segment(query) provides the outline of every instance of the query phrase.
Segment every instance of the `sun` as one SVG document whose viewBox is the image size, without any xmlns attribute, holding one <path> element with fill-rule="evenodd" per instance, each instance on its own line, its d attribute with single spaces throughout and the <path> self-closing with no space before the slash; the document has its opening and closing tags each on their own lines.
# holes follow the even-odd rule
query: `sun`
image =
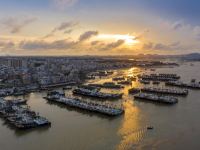
<svg viewBox="0 0 200 150">
<path fill-rule="evenodd" d="M 126 42 L 123 44 L 130 46 L 134 45 L 138 43 L 139 43 L 139 39 L 138 41 L 135 36 L 127 34 L 123 35 L 124 34 L 101 34 L 97 36 L 99 37 L 98 38 L 103 40 L 110 41 L 124 40 Z"/>
</svg>

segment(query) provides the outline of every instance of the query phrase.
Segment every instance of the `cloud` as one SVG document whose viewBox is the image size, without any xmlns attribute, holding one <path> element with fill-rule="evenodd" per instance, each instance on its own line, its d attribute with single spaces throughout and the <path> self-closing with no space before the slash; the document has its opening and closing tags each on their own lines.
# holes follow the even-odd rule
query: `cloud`
<svg viewBox="0 0 200 150">
<path fill-rule="evenodd" d="M 200 26 L 195 26 L 193 30 L 193 33 L 195 37 L 195 39 L 199 41 L 200 39 Z"/>
<path fill-rule="evenodd" d="M 101 50 L 112 50 L 117 48 L 123 45 L 125 42 L 124 40 L 116 40 L 118 41 L 114 42 L 108 44 L 101 48 Z"/>
<path fill-rule="evenodd" d="M 149 29 L 145 29 L 142 33 L 138 34 L 134 39 L 134 40 L 138 40 L 142 38 L 146 33 L 149 33 Z"/>
<path fill-rule="evenodd" d="M 66 34 L 70 34 L 69 33 L 73 32 L 74 28 L 80 24 L 77 22 L 69 21 L 71 22 L 63 22 L 52 30 L 52 31 L 43 37 L 43 39 L 44 39 L 54 36 L 56 32 L 61 31 L 65 31 L 62 33 Z"/>
<path fill-rule="evenodd" d="M 182 20 L 178 20 L 180 21 L 176 21 L 173 25 L 172 23 L 172 27 L 175 31 L 176 30 L 183 28 L 185 25 L 183 21 Z"/>
<path fill-rule="evenodd" d="M 34 17 L 33 17 L 21 19 L 19 19 L 12 17 L 8 17 L 10 18 L 6 18 L 0 21 L 0 22 L 4 27 L 10 31 L 10 33 L 14 33 L 13 34 L 21 32 L 23 29 L 23 28 L 36 21 L 38 19 Z"/>
<path fill-rule="evenodd" d="M 65 31 L 64 30 L 64 34 L 69 34 L 73 32 L 73 29 L 69 29 Z"/>
<path fill-rule="evenodd" d="M 85 41 L 93 37 L 93 36 L 97 36 L 98 35 L 98 31 L 88 31 L 80 35 L 79 40 L 81 42 Z"/>
<path fill-rule="evenodd" d="M 78 2 L 78 0 L 53 0 L 54 3 L 56 7 L 63 10 L 64 9 L 72 6 Z"/>
<path fill-rule="evenodd" d="M 144 42 L 143 47 L 142 49 L 147 50 L 151 50 L 153 47 L 153 43 L 151 42 L 147 42 L 149 43 L 145 43 Z"/>
<path fill-rule="evenodd" d="M 91 44 L 93 46 L 95 46 L 99 44 L 101 42 L 99 41 L 92 41 Z"/>
<path fill-rule="evenodd" d="M 70 21 L 72 22 L 63 22 L 57 27 L 51 32 L 53 32 L 65 30 L 71 28 L 73 28 L 78 25 L 78 22 L 74 22 Z"/>
<path fill-rule="evenodd" d="M 7 49 L 14 48 L 15 47 L 15 43 L 11 41 L 0 41 L 0 49 Z"/>
<path fill-rule="evenodd" d="M 159 43 L 154 43 L 150 42 L 148 43 L 144 43 L 142 49 L 145 50 L 177 50 L 180 46 L 180 42 L 174 42 L 169 44 Z"/>
<path fill-rule="evenodd" d="M 75 44 L 75 42 L 67 40 L 58 40 L 50 42 L 47 42 L 43 40 L 39 41 L 41 40 L 36 40 L 34 41 L 24 41 L 20 42 L 19 47 L 20 49 L 29 50 L 66 50 L 73 47 Z"/>
<path fill-rule="evenodd" d="M 153 49 L 156 50 L 167 50 L 171 48 L 169 46 L 162 43 L 158 43 L 154 45 Z"/>
</svg>

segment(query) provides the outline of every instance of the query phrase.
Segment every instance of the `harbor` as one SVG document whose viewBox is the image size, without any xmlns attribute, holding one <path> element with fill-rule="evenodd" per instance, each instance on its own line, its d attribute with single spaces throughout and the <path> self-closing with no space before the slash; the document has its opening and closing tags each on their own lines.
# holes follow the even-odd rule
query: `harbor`
<svg viewBox="0 0 200 150">
<path fill-rule="evenodd" d="M 139 146 L 133 146 L 136 142 L 138 140 L 142 140 L 140 145 L 147 144 L 146 140 L 151 140 L 150 144 L 155 144 L 155 142 L 151 141 L 152 137 L 163 140 L 167 139 L 173 141 L 172 136 L 176 137 L 178 133 L 183 131 L 189 134 L 194 134 L 191 129 L 188 130 L 188 123 L 181 117 L 184 113 L 185 118 L 189 118 L 188 122 L 194 122 L 193 127 L 195 131 L 199 131 L 198 124 L 198 119 L 195 118 L 194 114 L 198 112 L 199 101 L 195 98 L 200 96 L 198 91 L 191 88 L 186 88 L 165 85 L 165 82 L 159 80 L 159 84 L 153 84 L 153 81 L 147 80 L 149 84 L 140 83 L 139 79 L 132 81 L 132 85 L 122 85 L 124 88 L 106 88 L 99 86 L 89 85 L 92 84 L 102 85 L 105 83 L 110 83 L 116 85 L 118 81 L 113 81 L 112 78 L 124 76 L 126 81 L 129 75 L 137 76 L 139 74 L 133 73 L 136 68 L 119 70 L 117 74 L 100 78 L 91 79 L 82 85 L 65 86 L 63 91 L 63 87 L 51 88 L 49 90 L 44 90 L 31 92 L 22 96 L 4 96 L 8 101 L 12 101 L 16 103 L 22 103 L 28 106 L 29 111 L 33 110 L 48 119 L 52 126 L 46 124 L 43 128 L 38 127 L 34 127 L 34 130 L 20 130 L 3 117 L 0 120 L 1 125 L 0 128 L 2 134 L 0 144 L 8 143 L 12 142 L 19 149 L 29 149 L 31 145 L 35 148 L 47 148 L 45 142 L 49 144 L 52 147 L 58 143 L 63 146 L 62 150 L 66 149 L 66 142 L 69 149 L 80 149 L 80 146 L 76 144 L 77 134 L 82 142 L 82 145 L 86 145 L 86 149 L 96 149 L 89 143 L 93 142 L 102 149 L 118 149 L 118 147 L 124 147 L 128 149 L 130 144 L 133 148 L 137 148 Z M 200 80 L 197 73 L 185 74 L 185 70 L 189 69 L 192 67 L 200 67 L 198 66 L 183 65 L 179 68 L 156 68 L 157 73 L 175 73 L 181 76 L 181 81 L 186 83 L 192 79 Z M 101 98 L 73 94 L 73 89 L 82 88 L 97 92 L 113 94 L 123 94 L 122 98 L 113 99 Z M 187 89 L 188 91 L 188 95 L 184 96 L 173 94 L 172 93 L 168 94 L 149 92 L 145 93 L 150 95 L 151 99 L 135 98 L 135 96 L 140 95 L 143 88 L 152 88 L 150 87 L 161 89 L 169 89 L 170 93 L 172 90 L 181 91 Z M 43 141 L 40 146 L 29 144 L 25 144 L 23 147 L 17 143 L 15 143 L 16 139 L 24 139 L 26 143 L 30 143 L 33 139 L 38 142 Z M 48 92 L 54 92 L 59 92 L 58 96 L 50 97 L 54 99 L 46 100 Z M 137 69 L 140 74 L 152 73 L 150 69 L 147 70 Z M 184 144 L 188 142 L 187 137 L 183 137 Z M 178 147 L 166 142 L 167 146 Z M 15 130 L 11 130 L 9 126 L 16 128 Z M 54 139 L 56 134 L 60 140 Z M 8 148 L 14 148 L 11 144 Z M 172 132 L 171 128 L 177 129 Z M 152 136 L 155 132 L 159 134 Z M 161 130 L 166 130 L 166 132 L 161 132 Z M 85 138 L 85 134 L 90 137 Z M 162 145 L 158 145 L 162 150 Z M 15 104 L 21 107 L 21 104 Z M 121 111 L 112 111 L 116 109 Z M 112 139 L 113 143 L 108 141 Z M 9 142 L 5 140 L 9 138 Z M 3 149 L 7 149 L 3 145 Z M 178 98 L 178 103 L 175 102 Z M 110 112 L 115 112 L 114 115 Z M 99 134 L 93 134 L 97 132 Z M 8 137 L 4 139 L 6 135 Z M 53 150 L 54 148 L 48 148 Z"/>
</svg>

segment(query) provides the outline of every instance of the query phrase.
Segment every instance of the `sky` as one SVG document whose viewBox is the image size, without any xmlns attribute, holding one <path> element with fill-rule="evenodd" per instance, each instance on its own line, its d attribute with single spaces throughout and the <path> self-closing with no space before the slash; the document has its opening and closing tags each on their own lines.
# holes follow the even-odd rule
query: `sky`
<svg viewBox="0 0 200 150">
<path fill-rule="evenodd" d="M 162 55 L 183 54 L 200 52 L 200 8 L 200 0 L 0 0 L 0 55 L 4 56 L 11 55 L 52 55 L 50 56 L 61 55 L 125 55 L 148 54 L 158 54 Z"/>
</svg>

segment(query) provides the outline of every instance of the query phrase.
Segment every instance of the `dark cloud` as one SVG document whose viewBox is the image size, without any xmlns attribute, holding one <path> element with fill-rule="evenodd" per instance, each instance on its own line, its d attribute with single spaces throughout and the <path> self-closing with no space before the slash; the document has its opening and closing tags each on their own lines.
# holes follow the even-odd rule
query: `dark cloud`
<svg viewBox="0 0 200 150">
<path fill-rule="evenodd" d="M 154 45 L 153 49 L 158 50 L 168 50 L 169 48 L 169 46 L 162 43 L 158 43 Z"/>
<path fill-rule="evenodd" d="M 179 21 L 175 22 L 172 26 L 172 28 L 175 30 L 182 29 L 180 28 L 184 27 L 184 22 L 182 21 Z"/>
<path fill-rule="evenodd" d="M 80 35 L 79 40 L 81 42 L 85 41 L 93 37 L 93 36 L 97 36 L 98 35 L 98 31 L 88 31 Z"/>
<path fill-rule="evenodd" d="M 147 50 L 151 50 L 153 47 L 154 46 L 152 42 L 148 42 L 150 43 L 145 43 L 143 44 L 143 48 L 141 49 Z"/>
<path fill-rule="evenodd" d="M 110 50 L 115 49 L 123 45 L 125 42 L 124 40 L 118 40 L 118 41 L 110 43 L 101 48 L 101 50 Z"/>
<path fill-rule="evenodd" d="M 91 44 L 93 46 L 97 45 L 101 42 L 99 41 L 92 41 Z"/>
<path fill-rule="evenodd" d="M 13 33 L 17 33 L 21 32 L 22 29 L 28 25 L 36 21 L 38 19 L 34 17 L 22 19 L 18 19 L 13 17 L 8 17 L 10 18 L 6 18 L 0 21 L 1 24 L 12 33 L 15 34 Z"/>
<path fill-rule="evenodd" d="M 21 49 L 30 50 L 66 50 L 73 47 L 75 44 L 75 42 L 67 40 L 59 40 L 51 42 L 47 42 L 42 40 L 41 41 L 37 40 L 39 41 L 23 41 L 19 44 L 19 48 Z"/>
<path fill-rule="evenodd" d="M 71 28 L 73 28 L 79 24 L 78 22 L 64 22 L 62 23 L 51 32 L 61 31 Z"/>
<path fill-rule="evenodd" d="M 52 30 L 52 31 L 43 37 L 43 39 L 48 38 L 54 36 L 56 32 L 61 31 L 65 31 L 62 33 L 66 34 L 70 34 L 69 33 L 73 32 L 74 28 L 80 24 L 77 22 L 69 21 L 71 22 L 63 22 Z"/>
</svg>

